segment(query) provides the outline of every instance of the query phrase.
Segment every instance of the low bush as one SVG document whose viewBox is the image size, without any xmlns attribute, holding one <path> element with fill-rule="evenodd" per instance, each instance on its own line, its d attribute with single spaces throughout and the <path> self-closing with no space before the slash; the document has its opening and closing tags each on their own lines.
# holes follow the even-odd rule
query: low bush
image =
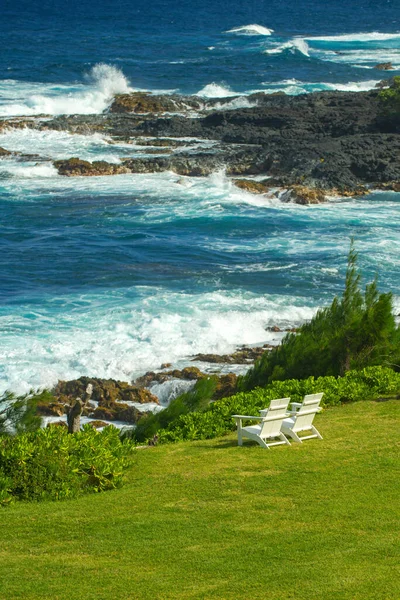
<svg viewBox="0 0 400 600">
<path fill-rule="evenodd" d="M 160 443 L 188 440 L 208 439 L 224 435 L 235 429 L 235 424 L 232 418 L 232 414 L 258 415 L 258 411 L 268 407 L 271 400 L 275 398 L 290 397 L 292 401 L 300 402 L 305 394 L 324 392 L 322 406 L 332 406 L 347 402 L 375 399 L 381 395 L 400 394 L 400 374 L 388 368 L 380 367 L 369 367 L 358 371 L 349 371 L 342 377 L 329 376 L 316 378 L 312 376 L 306 379 L 298 380 L 275 381 L 264 388 L 257 388 L 249 392 L 241 392 L 233 396 L 212 403 L 205 410 L 182 415 L 163 429 L 159 430 L 158 434 Z"/>
<path fill-rule="evenodd" d="M 385 113 L 389 113 L 400 115 L 400 76 L 393 76 L 389 82 L 389 88 L 382 90 L 379 94 L 379 98 L 382 108 Z"/>
<path fill-rule="evenodd" d="M 0 504 L 6 504 L 14 499 L 35 501 L 47 499 L 57 500 L 74 497 L 89 492 L 97 492 L 113 489 L 121 485 L 124 471 L 128 463 L 128 458 L 132 448 L 131 442 L 121 440 L 117 428 L 107 427 L 100 432 L 87 425 L 79 432 L 72 435 L 68 434 L 66 428 L 52 426 L 38 431 L 11 436 L 0 437 Z"/>
<path fill-rule="evenodd" d="M 137 442 L 141 443 L 155 436 L 159 430 L 167 428 L 169 424 L 174 422 L 181 416 L 187 414 L 196 410 L 200 410 L 206 406 L 214 393 L 218 382 L 217 378 L 212 376 L 203 378 L 198 380 L 192 389 L 182 394 L 170 402 L 169 406 L 165 409 L 157 413 L 144 415 L 138 422 L 136 428 L 123 432 L 122 437 L 131 437 Z"/>
</svg>

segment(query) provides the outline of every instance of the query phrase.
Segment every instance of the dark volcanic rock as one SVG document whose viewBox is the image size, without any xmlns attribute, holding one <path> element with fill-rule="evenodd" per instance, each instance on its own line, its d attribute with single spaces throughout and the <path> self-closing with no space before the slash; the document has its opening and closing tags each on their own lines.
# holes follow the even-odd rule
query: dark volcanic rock
<svg viewBox="0 0 400 600">
<path fill-rule="evenodd" d="M 70 177 L 73 176 L 96 176 L 122 174 L 130 172 L 127 168 L 120 164 L 115 164 L 104 161 L 94 161 L 93 163 L 77 158 L 72 158 L 65 160 L 60 160 L 54 161 L 54 165 L 58 170 L 59 174 Z"/>
<path fill-rule="evenodd" d="M 93 388 L 91 399 L 106 407 L 110 403 L 114 403 L 118 400 L 127 402 L 146 403 L 153 402 L 158 404 L 158 399 L 147 390 L 139 388 L 128 383 L 110 379 L 108 380 L 96 378 L 82 377 L 76 380 L 66 381 L 59 381 L 52 393 L 61 403 L 68 403 L 78 397 L 84 397 L 88 384 L 92 384 Z"/>
<path fill-rule="evenodd" d="M 98 161 L 91 163 L 76 158 L 54 162 L 60 174 L 68 176 L 110 175 L 121 173 L 149 173 L 170 170 L 180 175 L 203 176 L 224 167 L 227 174 L 239 177 L 250 175 L 264 175 L 272 178 L 264 185 L 287 188 L 297 186 L 316 189 L 326 194 L 336 193 L 341 195 L 363 193 L 366 187 L 400 181 L 400 119 L 385 113 L 379 100 L 378 89 L 367 92 L 325 92 L 296 96 L 258 94 L 249 98 L 256 106 L 244 109 L 227 110 L 230 99 L 208 100 L 179 96 L 160 96 L 140 93 L 118 96 L 109 112 L 102 115 L 77 115 L 46 118 L 2 120 L 0 126 L 19 126 L 26 121 L 27 127 L 62 130 L 84 134 L 99 131 L 115 140 L 136 141 L 152 145 L 157 143 L 147 138 L 159 138 L 161 147 L 170 146 L 168 138 L 190 137 L 219 142 L 211 150 L 179 151 L 170 155 L 127 158 L 119 165 Z M 238 185 L 250 192 L 250 184 L 243 182 Z M 302 202 L 304 194 L 290 192 Z M 389 78 L 380 85 L 385 87 L 391 85 Z M 253 190 L 262 192 L 261 187 L 253 185 Z M 197 110 L 196 118 L 190 113 Z M 170 114 L 178 111 L 185 114 Z"/>
<path fill-rule="evenodd" d="M 324 202 L 326 199 L 325 193 L 323 190 L 316 188 L 311 188 L 304 186 L 297 185 L 291 187 L 280 196 L 282 201 L 289 201 L 294 202 L 301 205 L 318 204 Z"/>
<path fill-rule="evenodd" d="M 248 364 L 253 362 L 259 358 L 264 352 L 273 347 L 273 346 L 266 344 L 262 347 L 241 347 L 233 353 L 229 355 L 207 354 L 199 354 L 192 358 L 192 361 L 198 361 L 219 364 Z"/>
<path fill-rule="evenodd" d="M 237 187 L 245 191 L 252 193 L 259 194 L 263 194 L 267 192 L 269 188 L 264 182 L 255 181 L 251 180 L 243 179 L 234 179 L 233 182 Z"/>
<path fill-rule="evenodd" d="M 182 370 L 176 369 L 159 373 L 153 372 L 151 371 L 140 377 L 135 380 L 135 387 L 143 388 L 152 384 L 153 383 L 163 383 L 173 378 L 194 381 L 206 377 L 206 374 L 196 367 L 186 367 Z"/>
<path fill-rule="evenodd" d="M 203 108 L 203 105 L 199 99 L 191 97 L 185 98 L 181 96 L 161 95 L 154 95 L 150 93 L 140 92 L 135 92 L 130 94 L 121 94 L 116 96 L 109 110 L 112 113 L 154 113 L 177 112 L 192 110 L 199 110 Z"/>
<path fill-rule="evenodd" d="M 373 68 L 380 70 L 392 70 L 394 69 L 392 64 L 391 62 L 388 62 L 384 63 L 380 63 L 374 66 L 376 67 Z"/>
</svg>

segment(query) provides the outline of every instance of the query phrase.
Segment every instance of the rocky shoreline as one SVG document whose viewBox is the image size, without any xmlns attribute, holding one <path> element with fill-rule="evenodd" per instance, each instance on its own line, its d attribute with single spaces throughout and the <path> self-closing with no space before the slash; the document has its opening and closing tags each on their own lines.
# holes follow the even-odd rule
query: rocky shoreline
<svg viewBox="0 0 400 600">
<path fill-rule="evenodd" d="M 101 115 L 76 115 L 7 118 L 0 121 L 0 131 L 9 128 L 30 128 L 84 134 L 100 133 L 107 136 L 110 142 L 132 144 L 132 157 L 123 157 L 118 164 L 101 161 L 88 162 L 77 157 L 52 162 L 60 175 L 69 177 L 113 175 L 131 173 L 157 173 L 170 170 L 179 176 L 202 177 L 224 168 L 235 185 L 250 193 L 275 195 L 282 200 L 306 204 L 320 203 L 333 196 L 354 196 L 366 194 L 373 188 L 400 191 L 400 119 L 383 113 L 377 89 L 369 92 L 323 92 L 292 97 L 284 94 L 254 94 L 245 98 L 228 98 L 205 100 L 195 97 L 135 93 L 116 96 L 109 109 Z M 0 157 L 19 156 L 12 148 L 0 149 Z M 246 104 L 247 108 L 235 108 L 239 101 Z M 50 160 L 37 156 L 33 160 Z M 28 160 L 27 156 L 20 155 L 21 160 Z"/>
<path fill-rule="evenodd" d="M 213 375 L 217 380 L 213 401 L 233 394 L 236 390 L 237 376 L 234 372 L 224 373 L 207 373 L 195 366 L 188 366 L 182 369 L 173 369 L 171 363 L 160 365 L 160 370 L 148 372 L 129 383 L 116 380 L 83 376 L 76 380 L 60 381 L 50 392 L 50 396 L 37 405 L 38 414 L 51 423 L 66 426 L 66 416 L 78 397 L 84 397 L 87 386 L 91 384 L 93 391 L 90 401 L 85 406 L 82 413 L 94 427 L 99 428 L 117 422 L 121 425 L 133 425 L 146 413 L 162 409 L 178 394 L 193 386 L 199 379 Z M 258 347 L 242 346 L 229 355 L 201 354 L 191 358 L 192 362 L 223 366 L 232 365 L 245 365 L 249 367 L 265 352 L 274 346 L 268 344 Z M 169 382 L 174 383 L 184 382 L 184 386 L 177 385 L 168 399 L 162 402 L 151 390 Z"/>
</svg>

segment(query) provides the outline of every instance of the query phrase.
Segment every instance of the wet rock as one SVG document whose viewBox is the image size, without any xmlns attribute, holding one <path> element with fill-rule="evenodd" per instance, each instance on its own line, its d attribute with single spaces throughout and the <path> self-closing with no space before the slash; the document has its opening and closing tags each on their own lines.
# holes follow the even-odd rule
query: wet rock
<svg viewBox="0 0 400 600">
<path fill-rule="evenodd" d="M 94 428 L 99 429 L 97 428 L 102 428 L 108 426 L 109 424 L 103 421 L 99 420 L 93 420 L 95 421 L 90 421 L 88 424 Z"/>
<path fill-rule="evenodd" d="M 266 327 L 266 331 L 275 332 L 280 332 L 282 331 L 281 328 L 275 325 L 273 326 Z"/>
<path fill-rule="evenodd" d="M 64 404 L 60 402 L 53 403 L 37 403 L 36 408 L 38 414 L 44 416 L 62 416 L 67 413 L 68 407 Z"/>
<path fill-rule="evenodd" d="M 183 146 L 191 145 L 195 143 L 199 143 L 200 142 L 192 141 L 178 140 L 159 138 L 154 138 L 147 140 L 135 140 L 135 145 L 147 147 L 148 146 L 177 148 Z"/>
<path fill-rule="evenodd" d="M 238 349 L 233 353 L 229 355 L 205 354 L 199 354 L 192 358 L 192 361 L 208 362 L 214 364 L 250 364 L 259 358 L 267 349 L 273 346 L 266 344 L 262 347 L 243 347 Z"/>
<path fill-rule="evenodd" d="M 388 191 L 400 192 L 400 181 L 391 181 L 393 182 L 382 183 L 379 187 L 380 189 Z"/>
<path fill-rule="evenodd" d="M 113 175 L 127 173 L 130 171 L 122 164 L 115 164 L 104 161 L 97 161 L 91 162 L 79 159 L 80 158 L 71 158 L 66 160 L 58 160 L 53 163 L 59 174 L 67 177 L 86 176 L 96 176 Z"/>
<path fill-rule="evenodd" d="M 12 153 L 9 151 L 1 147 L 0 148 L 0 157 L 10 156 Z"/>
<path fill-rule="evenodd" d="M 89 416 L 94 419 L 98 420 L 115 421 L 121 421 L 134 424 L 142 417 L 144 413 L 131 406 L 124 403 L 109 402 L 107 406 L 100 406 L 93 411 Z"/>
<path fill-rule="evenodd" d="M 316 188 L 311 188 L 304 186 L 297 185 L 291 187 L 282 194 L 281 193 L 280 199 L 285 202 L 292 202 L 303 205 L 318 204 L 323 203 L 326 199 L 325 193 L 323 190 Z"/>
<path fill-rule="evenodd" d="M 213 400 L 217 400 L 223 398 L 231 396 L 236 393 L 237 389 L 236 390 L 237 382 L 237 375 L 232 373 L 222 375 L 218 377 L 218 382 L 215 391 L 213 395 Z"/>
<path fill-rule="evenodd" d="M 194 381 L 206 377 L 206 374 L 196 367 L 186 367 L 181 370 L 177 369 L 161 372 L 163 373 L 150 371 L 135 380 L 134 384 L 140 388 L 144 388 L 150 386 L 155 383 L 164 383 L 172 379 L 181 379 L 190 381 Z"/>
<path fill-rule="evenodd" d="M 237 187 L 247 192 L 257 194 L 263 194 L 267 192 L 269 188 L 267 186 L 264 182 L 242 179 L 234 179 L 233 182 Z"/>
<path fill-rule="evenodd" d="M 394 68 L 391 62 L 387 62 L 385 63 L 380 63 L 374 66 L 376 67 L 373 68 L 380 70 L 386 71 L 389 70 L 393 70 Z"/>
<path fill-rule="evenodd" d="M 191 110 L 199 110 L 203 106 L 199 99 L 189 98 L 185 99 L 181 96 L 161 95 L 154 95 L 150 93 L 140 92 L 136 92 L 129 94 L 120 94 L 116 96 L 109 110 L 112 113 L 152 113 L 179 112 Z"/>
<path fill-rule="evenodd" d="M 54 422 L 49 422 L 47 425 L 47 427 L 60 427 L 67 428 L 68 426 L 66 422 L 67 421 L 60 421 L 62 420 Z"/>
<path fill-rule="evenodd" d="M 93 387 L 91 399 L 106 407 L 108 403 L 113 403 L 119 400 L 127 402 L 135 402 L 140 404 L 153 402 L 158 404 L 158 399 L 148 390 L 137 387 L 125 382 L 110 379 L 108 380 L 97 378 L 82 377 L 76 380 L 66 381 L 59 381 L 53 391 L 54 396 L 62 403 L 69 403 L 74 399 L 80 396 L 84 396 L 85 390 L 90 383 Z"/>
<path fill-rule="evenodd" d="M 171 367 L 173 365 L 170 363 L 163 363 L 160 368 L 162 369 L 166 369 Z"/>
</svg>

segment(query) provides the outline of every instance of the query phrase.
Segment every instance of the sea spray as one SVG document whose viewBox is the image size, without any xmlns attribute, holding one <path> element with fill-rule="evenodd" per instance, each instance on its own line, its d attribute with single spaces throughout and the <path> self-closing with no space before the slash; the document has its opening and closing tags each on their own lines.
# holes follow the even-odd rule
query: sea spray
<svg viewBox="0 0 400 600">
<path fill-rule="evenodd" d="M 0 116 L 17 116 L 22 115 L 27 116 L 43 114 L 48 115 L 75 114 L 98 114 L 104 111 L 110 104 L 115 94 L 128 93 L 131 89 L 126 78 L 120 69 L 114 66 L 101 63 L 94 66 L 90 72 L 85 77 L 87 84 L 83 84 L 71 86 L 60 86 L 56 87 L 47 86 L 47 94 L 33 94 L 22 103 L 18 103 L 0 104 Z"/>
</svg>

